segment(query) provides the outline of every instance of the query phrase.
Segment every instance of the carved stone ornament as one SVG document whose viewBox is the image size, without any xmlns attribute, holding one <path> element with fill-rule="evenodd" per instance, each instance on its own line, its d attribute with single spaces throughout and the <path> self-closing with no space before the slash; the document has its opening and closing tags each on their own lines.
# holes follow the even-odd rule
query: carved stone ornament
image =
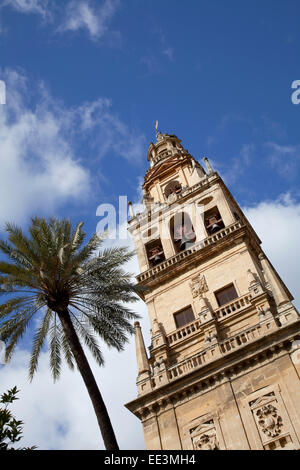
<svg viewBox="0 0 300 470">
<path fill-rule="evenodd" d="M 218 444 L 216 430 L 213 420 L 207 422 L 200 425 L 195 428 L 190 430 L 190 433 L 194 450 L 218 450 Z"/>
<path fill-rule="evenodd" d="M 198 274 L 198 275 L 193 277 L 190 282 L 190 286 L 192 293 L 193 298 L 200 297 L 201 297 L 203 293 L 208 291 L 208 288 L 205 277 L 204 275 Z"/>
<path fill-rule="evenodd" d="M 282 418 L 278 415 L 278 411 L 273 405 L 269 404 L 269 405 L 264 406 L 256 411 L 256 415 L 258 419 L 257 421 L 260 428 L 263 433 L 270 437 L 275 437 L 279 435 L 281 431 L 282 424 Z"/>
</svg>

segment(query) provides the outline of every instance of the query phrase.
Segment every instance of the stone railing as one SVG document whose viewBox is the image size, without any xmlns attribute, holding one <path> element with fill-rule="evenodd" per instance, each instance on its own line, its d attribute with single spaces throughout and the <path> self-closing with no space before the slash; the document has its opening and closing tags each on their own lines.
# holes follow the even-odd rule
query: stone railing
<svg viewBox="0 0 300 470">
<path fill-rule="evenodd" d="M 202 324 L 200 319 L 198 319 L 188 324 L 181 328 L 176 330 L 170 334 L 166 337 L 167 342 L 169 345 L 173 345 L 174 343 L 182 340 L 196 332 L 200 330 Z"/>
<path fill-rule="evenodd" d="M 226 304 L 219 308 L 214 311 L 214 315 L 217 320 L 221 320 L 225 317 L 231 314 L 244 309 L 251 306 L 251 296 L 249 292 L 247 294 L 236 299 Z M 201 330 L 202 323 L 200 318 L 197 319 L 181 328 L 177 329 L 171 333 L 166 337 L 167 342 L 170 346 L 182 341 L 187 337 L 189 337 Z"/>
<path fill-rule="evenodd" d="M 176 152 L 175 152 L 171 150 L 165 150 L 158 154 L 157 156 L 153 157 L 152 156 L 152 160 L 153 164 L 155 164 L 159 162 L 164 159 L 168 158 L 176 153 L 178 154 L 183 152 L 178 149 L 177 148 Z"/>
<path fill-rule="evenodd" d="M 240 348 L 250 342 L 257 340 L 263 336 L 263 328 L 259 323 L 227 339 L 215 344 L 184 360 L 168 368 L 167 372 L 169 381 L 171 381 L 183 375 L 201 367 L 207 363 L 232 352 L 232 351 Z"/>
<path fill-rule="evenodd" d="M 227 339 L 220 342 L 220 349 L 222 354 L 225 354 L 244 345 L 245 344 L 257 339 L 262 336 L 262 326 L 259 324 L 257 324 Z"/>
<path fill-rule="evenodd" d="M 168 369 L 169 380 L 173 380 L 180 376 L 189 372 L 193 369 L 203 366 L 207 362 L 211 359 L 211 354 L 209 354 L 209 350 L 205 350 L 179 363 L 169 368 Z"/>
<path fill-rule="evenodd" d="M 237 298 L 215 310 L 215 316 L 218 320 L 222 320 L 224 317 L 243 309 L 251 305 L 251 297 L 250 293 L 247 293 L 247 294 L 238 298 Z"/>
<path fill-rule="evenodd" d="M 141 282 L 150 278 L 156 274 L 161 272 L 173 265 L 189 256 L 194 253 L 208 246 L 213 244 L 222 239 L 223 239 L 243 226 L 243 224 L 241 221 L 237 221 L 214 234 L 210 236 L 199 242 L 197 242 L 191 247 L 185 250 L 180 252 L 173 256 L 167 259 L 156 266 L 142 273 L 137 276 L 137 281 Z"/>
</svg>

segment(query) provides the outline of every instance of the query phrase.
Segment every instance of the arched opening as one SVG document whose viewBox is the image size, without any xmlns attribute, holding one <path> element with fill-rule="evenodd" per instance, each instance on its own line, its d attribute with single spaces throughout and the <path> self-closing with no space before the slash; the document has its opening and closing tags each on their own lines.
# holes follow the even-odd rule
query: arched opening
<svg viewBox="0 0 300 470">
<path fill-rule="evenodd" d="M 205 227 L 207 231 L 208 235 L 212 235 L 225 227 L 222 218 L 218 209 L 216 205 L 215 207 L 205 212 L 204 215 Z"/>
<path fill-rule="evenodd" d="M 176 253 L 184 250 L 190 247 L 195 243 L 196 239 L 196 235 L 190 218 L 188 214 L 184 212 L 176 213 L 172 218 L 170 222 L 170 228 L 171 236 L 175 249 Z"/>
<path fill-rule="evenodd" d="M 155 266 L 165 260 L 165 257 L 162 245 L 160 238 L 153 240 L 146 244 L 146 250 L 149 264 L 150 268 Z"/>
<path fill-rule="evenodd" d="M 181 193 L 182 189 L 180 182 L 173 180 L 166 185 L 164 192 L 166 199 L 168 200 L 169 197 L 172 197 L 176 195 Z"/>
</svg>

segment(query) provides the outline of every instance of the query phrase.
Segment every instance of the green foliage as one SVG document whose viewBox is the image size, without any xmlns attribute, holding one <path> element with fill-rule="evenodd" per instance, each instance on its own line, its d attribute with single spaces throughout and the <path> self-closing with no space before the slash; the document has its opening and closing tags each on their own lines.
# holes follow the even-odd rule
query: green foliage
<svg viewBox="0 0 300 470">
<path fill-rule="evenodd" d="M 15 419 L 8 407 L 13 402 L 18 399 L 16 396 L 18 391 L 16 386 L 1 395 L 0 402 L 0 450 L 32 450 L 36 449 L 36 445 L 28 448 L 20 448 L 16 449 L 13 447 L 8 447 L 19 441 L 22 437 L 22 428 L 23 422 Z"/>
<path fill-rule="evenodd" d="M 29 369 L 30 380 L 37 369 L 39 355 L 47 337 L 50 350 L 50 367 L 55 381 L 60 375 L 62 356 L 66 361 L 70 368 L 74 367 L 74 358 L 72 350 L 58 317 L 58 313 L 67 312 L 81 341 L 88 347 L 99 364 L 103 365 L 104 361 L 98 341 L 99 337 L 109 346 L 121 351 L 128 340 L 128 335 L 133 333 L 132 321 L 139 317 L 126 307 L 126 303 L 136 301 L 137 286 L 131 281 L 131 275 L 123 270 L 123 265 L 134 255 L 125 248 L 100 249 L 104 239 L 95 234 L 84 246 L 85 234 L 80 221 L 73 230 L 70 220 L 60 220 L 53 218 L 48 221 L 42 218 L 35 217 L 31 221 L 28 236 L 19 228 L 12 224 L 6 224 L 7 241 L 0 240 L 0 251 L 6 255 L 7 261 L 0 262 L 0 294 L 6 299 L 0 306 L 0 337 L 6 344 L 6 359 L 9 360 L 17 344 L 32 323 L 34 318 L 38 315 L 38 326 L 35 331 Z"/>
</svg>

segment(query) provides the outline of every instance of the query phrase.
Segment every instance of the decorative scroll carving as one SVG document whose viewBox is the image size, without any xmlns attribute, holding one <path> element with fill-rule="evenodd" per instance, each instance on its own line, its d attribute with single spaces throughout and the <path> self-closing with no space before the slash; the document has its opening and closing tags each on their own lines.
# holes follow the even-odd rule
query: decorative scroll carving
<svg viewBox="0 0 300 470">
<path fill-rule="evenodd" d="M 255 412 L 258 419 L 258 424 L 263 432 L 270 437 L 275 437 L 279 435 L 281 431 L 282 422 L 282 418 L 278 415 L 278 411 L 275 407 L 271 405 L 264 406 Z"/>
<path fill-rule="evenodd" d="M 258 429 L 263 437 L 263 440 L 268 440 L 276 437 L 280 434 L 282 429 L 283 423 L 282 419 L 278 412 L 277 404 L 277 400 L 275 396 L 274 392 L 271 392 L 249 403 L 255 420 L 257 424 Z"/>
<path fill-rule="evenodd" d="M 190 434 L 194 450 L 219 450 L 219 444 L 217 438 L 217 434 L 213 419 L 201 424 L 195 428 L 190 430 Z"/>
<path fill-rule="evenodd" d="M 206 280 L 204 275 L 198 274 L 192 278 L 190 282 L 190 286 L 192 293 L 193 298 L 200 297 L 204 294 L 203 293 L 209 291 Z"/>
</svg>

